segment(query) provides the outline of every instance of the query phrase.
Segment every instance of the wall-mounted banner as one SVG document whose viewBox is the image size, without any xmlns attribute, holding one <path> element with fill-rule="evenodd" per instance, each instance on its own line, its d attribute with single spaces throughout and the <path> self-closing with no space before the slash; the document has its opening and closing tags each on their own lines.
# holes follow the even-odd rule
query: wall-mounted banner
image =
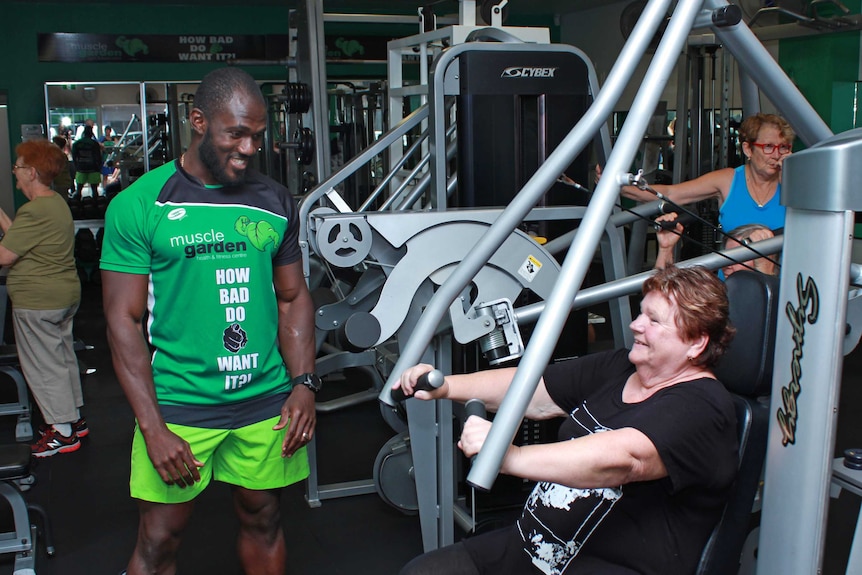
<svg viewBox="0 0 862 575">
<path fill-rule="evenodd" d="M 38 53 L 40 62 L 224 62 L 235 59 L 252 60 L 283 60 L 289 56 L 289 35 L 226 35 L 204 34 L 174 35 L 156 35 L 150 34 L 134 35 L 69 33 L 38 33 Z"/>
<path fill-rule="evenodd" d="M 334 36 L 326 35 L 325 40 L 325 48 L 326 60 L 330 62 L 347 62 L 354 61 L 377 62 L 387 62 L 387 43 L 390 38 L 382 36 L 350 36 L 340 35 Z"/>
</svg>

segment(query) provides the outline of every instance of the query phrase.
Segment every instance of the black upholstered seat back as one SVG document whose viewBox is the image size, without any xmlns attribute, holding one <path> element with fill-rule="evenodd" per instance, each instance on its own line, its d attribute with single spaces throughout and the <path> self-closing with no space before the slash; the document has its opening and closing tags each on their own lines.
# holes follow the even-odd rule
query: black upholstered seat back
<svg viewBox="0 0 862 575">
<path fill-rule="evenodd" d="M 739 443 L 739 470 L 722 517 L 702 553 L 697 575 L 732 575 L 738 572 L 741 553 L 750 528 L 754 501 L 758 490 L 765 458 L 768 432 L 769 410 L 768 396 L 770 392 L 775 341 L 776 319 L 778 303 L 778 278 L 754 272 L 743 271 L 732 274 L 726 282 L 730 304 L 730 317 L 738 332 L 731 345 L 715 370 L 717 376 L 732 393 L 736 412 Z"/>
<path fill-rule="evenodd" d="M 743 396 L 754 397 L 768 395 L 770 391 L 774 351 L 778 294 L 778 278 L 751 271 L 739 271 L 727 278 L 726 285 L 730 306 L 730 319 L 737 331 L 733 341 L 715 369 L 716 376 L 732 392 Z"/>
</svg>

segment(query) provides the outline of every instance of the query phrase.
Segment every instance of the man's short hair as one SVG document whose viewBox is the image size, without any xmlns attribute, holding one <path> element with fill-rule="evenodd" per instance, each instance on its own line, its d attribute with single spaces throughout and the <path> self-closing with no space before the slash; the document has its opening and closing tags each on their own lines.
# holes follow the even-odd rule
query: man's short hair
<svg viewBox="0 0 862 575">
<path fill-rule="evenodd" d="M 261 102 L 266 103 L 258 85 L 252 76 L 243 70 L 233 67 L 224 67 L 207 74 L 202 80 L 196 91 L 194 98 L 194 107 L 202 111 L 206 116 L 223 109 L 234 95 L 239 91 L 243 92 L 251 96 L 259 98 Z"/>
</svg>

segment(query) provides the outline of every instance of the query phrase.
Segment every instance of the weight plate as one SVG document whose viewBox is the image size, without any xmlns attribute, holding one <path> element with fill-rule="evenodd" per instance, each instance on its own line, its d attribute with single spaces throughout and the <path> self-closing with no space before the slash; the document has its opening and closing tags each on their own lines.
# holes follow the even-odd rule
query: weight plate
<svg viewBox="0 0 862 575">
<path fill-rule="evenodd" d="M 395 436 L 385 443 L 379 452 L 375 461 L 373 472 L 373 480 L 378 494 L 385 502 L 406 514 L 415 514 L 418 510 L 418 499 L 415 483 L 412 456 L 410 449 L 410 438 L 405 432 Z"/>
<path fill-rule="evenodd" d="M 381 415 L 386 423 L 397 433 L 402 433 L 407 431 L 408 427 L 406 419 L 406 412 L 402 403 L 400 403 L 393 407 L 381 401 L 379 402 Z"/>
</svg>

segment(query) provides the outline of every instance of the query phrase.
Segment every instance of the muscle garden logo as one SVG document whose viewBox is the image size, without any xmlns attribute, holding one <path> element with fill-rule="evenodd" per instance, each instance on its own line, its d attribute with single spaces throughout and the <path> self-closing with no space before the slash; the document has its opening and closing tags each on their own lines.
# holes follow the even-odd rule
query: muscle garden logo
<svg viewBox="0 0 862 575">
<path fill-rule="evenodd" d="M 247 251 L 247 243 L 251 244 L 256 250 L 263 251 L 269 247 L 275 248 L 280 242 L 280 236 L 270 223 L 264 220 L 255 222 L 246 216 L 241 216 L 235 221 L 234 230 L 248 240 L 246 241 L 226 241 L 224 232 L 213 229 L 206 231 L 171 237 L 170 242 L 171 247 L 182 247 L 186 258 L 192 259 L 202 255 L 211 254 L 241 252 Z"/>
</svg>

